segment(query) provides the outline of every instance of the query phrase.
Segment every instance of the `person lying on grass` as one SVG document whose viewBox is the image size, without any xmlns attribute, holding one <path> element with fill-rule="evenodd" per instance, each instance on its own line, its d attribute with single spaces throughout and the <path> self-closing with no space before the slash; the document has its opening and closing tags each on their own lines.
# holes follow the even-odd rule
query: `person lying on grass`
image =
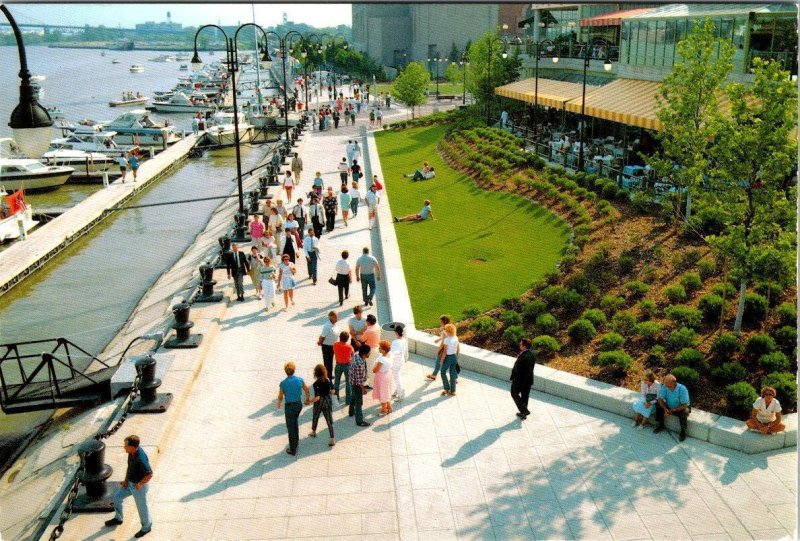
<svg viewBox="0 0 800 541">
<path fill-rule="evenodd" d="M 432 213 L 430 200 L 425 200 L 423 209 L 417 214 L 413 214 L 398 218 L 399 217 L 394 217 L 394 222 L 410 222 L 423 221 L 429 218 L 433 221 L 435 219 Z"/>
</svg>

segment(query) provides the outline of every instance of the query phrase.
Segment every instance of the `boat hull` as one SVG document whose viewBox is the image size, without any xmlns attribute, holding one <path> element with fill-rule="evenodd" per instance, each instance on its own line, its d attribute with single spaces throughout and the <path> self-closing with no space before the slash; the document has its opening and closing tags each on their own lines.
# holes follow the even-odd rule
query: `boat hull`
<svg viewBox="0 0 800 541">
<path fill-rule="evenodd" d="M 205 106 L 187 105 L 153 102 L 150 108 L 151 109 L 158 112 L 181 113 L 190 113 L 205 112 L 211 110 L 211 107 Z"/>
<path fill-rule="evenodd" d="M 109 104 L 110 107 L 129 106 L 137 105 L 141 105 L 146 103 L 148 99 L 147 97 L 137 99 L 133 100 L 124 100 L 110 101 Z"/>
<path fill-rule="evenodd" d="M 32 210 L 28 206 L 26 209 L 4 219 L 0 220 L 0 243 L 9 242 L 15 240 L 21 236 L 19 220 L 22 219 L 22 226 L 26 233 L 40 223 L 32 218 Z"/>
<path fill-rule="evenodd" d="M 39 173 L 32 173 L 24 176 L 6 175 L 0 177 L 0 182 L 6 190 L 16 190 L 24 188 L 25 192 L 43 192 L 57 189 L 65 183 L 73 173 L 73 168 L 65 168 L 64 170 L 58 171 L 50 171 Z"/>
</svg>

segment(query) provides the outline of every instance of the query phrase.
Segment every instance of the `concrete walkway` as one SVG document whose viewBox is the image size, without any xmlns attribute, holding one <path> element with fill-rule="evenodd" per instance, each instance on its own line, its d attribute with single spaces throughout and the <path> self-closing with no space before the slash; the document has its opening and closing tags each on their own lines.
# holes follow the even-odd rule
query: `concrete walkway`
<svg viewBox="0 0 800 541">
<path fill-rule="evenodd" d="M 378 418 L 378 405 L 370 398 L 364 399 L 370 428 L 357 428 L 344 409 L 335 408 L 336 447 L 330 448 L 323 422 L 316 438 L 309 437 L 311 408 L 303 408 L 298 457 L 285 455 L 287 440 L 283 417 L 274 404 L 285 361 L 296 360 L 299 375 L 311 384 L 313 366 L 322 361 L 316 341 L 328 310 L 337 310 L 345 324 L 361 295 L 357 283 L 341 309 L 334 289 L 327 282 L 342 249 L 349 249 L 352 263 L 364 246 L 377 244 L 378 230 L 369 231 L 364 206 L 346 229 L 338 219 L 335 230 L 321 239 L 322 258 L 317 287 L 307 280 L 304 261 L 298 264 L 296 304 L 287 311 L 265 310 L 246 279 L 246 302 L 192 309 L 197 331 L 205 334 L 201 349 L 174 352 L 175 379 L 168 374 L 161 390 L 176 392 L 176 403 L 165 415 L 135 416 L 110 440 L 106 461 L 115 465 L 115 480 L 124 472 L 123 436 L 139 432 L 156 471 L 149 494 L 155 527 L 147 539 L 362 539 L 367 540 L 528 539 L 779 539 L 795 535 L 797 457 L 794 449 L 749 456 L 691 440 L 680 445 L 669 435 L 631 429 L 629 420 L 539 393 L 532 393 L 531 416 L 523 423 L 516 418 L 506 383 L 463 371 L 456 398 L 440 396 L 440 382 L 427 382 L 431 360 L 413 357 L 403 370 L 408 397 L 389 417 Z M 300 193 L 307 193 L 314 171 L 321 171 L 328 184 L 338 187 L 337 165 L 347 140 L 363 132 L 363 112 L 356 127 L 306 135 L 300 147 L 305 166 Z M 102 525 L 110 515 L 78 515 L 67 523 L 63 539 L 130 539 L 139 526 L 133 501 L 127 500 L 125 524 L 113 530 Z M 380 323 L 388 319 L 381 284 L 376 309 Z M 230 298 L 234 297 L 222 270 L 215 275 Z M 379 163 L 371 160 L 371 171 L 383 178 Z"/>
</svg>

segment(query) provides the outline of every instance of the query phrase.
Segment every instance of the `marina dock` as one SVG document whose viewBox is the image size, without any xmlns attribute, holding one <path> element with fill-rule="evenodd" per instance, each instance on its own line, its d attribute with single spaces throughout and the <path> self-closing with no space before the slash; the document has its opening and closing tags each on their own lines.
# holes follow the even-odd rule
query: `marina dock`
<svg viewBox="0 0 800 541">
<path fill-rule="evenodd" d="M 135 184 L 130 171 L 124 184 L 118 179 L 110 183 L 109 188 L 99 190 L 88 198 L 51 221 L 30 232 L 27 239 L 18 241 L 3 252 L 0 267 L 0 295 L 4 294 L 17 284 L 40 268 L 48 261 L 110 214 L 109 209 L 118 206 L 134 196 L 184 160 L 195 146 L 199 137 L 189 133 L 180 141 L 154 157 L 142 163 L 138 171 L 138 178 Z"/>
</svg>

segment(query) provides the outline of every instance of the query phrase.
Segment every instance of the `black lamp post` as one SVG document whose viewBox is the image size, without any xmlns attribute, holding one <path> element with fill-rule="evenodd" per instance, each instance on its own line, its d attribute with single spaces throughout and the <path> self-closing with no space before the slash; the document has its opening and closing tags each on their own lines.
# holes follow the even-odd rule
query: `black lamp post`
<svg viewBox="0 0 800 541">
<path fill-rule="evenodd" d="M 251 240 L 247 232 L 247 213 L 244 206 L 241 165 L 240 136 L 239 131 L 237 93 L 236 89 L 235 76 L 239 69 L 238 60 L 238 53 L 236 42 L 239 31 L 246 27 L 252 26 L 264 32 L 263 28 L 254 23 L 245 23 L 236 29 L 233 38 L 229 38 L 224 30 L 217 25 L 211 24 L 201 26 L 194 35 L 194 54 L 191 62 L 193 71 L 198 71 L 203 64 L 197 52 L 197 37 L 202 30 L 212 27 L 217 29 L 225 36 L 226 48 L 226 59 L 225 63 L 231 76 L 231 86 L 233 98 L 234 129 L 238 195 L 239 211 L 235 218 L 234 236 L 231 240 L 235 242 L 247 242 Z M 261 62 L 268 60 L 268 54 L 265 49 Z"/>
<path fill-rule="evenodd" d="M 342 44 L 342 48 L 346 50 L 348 46 L 347 42 L 343 35 L 339 34 L 332 36 L 326 33 L 322 35 L 331 39 L 331 44 L 332 45 L 328 46 L 333 54 L 335 54 L 335 48 L 337 44 L 336 39 L 341 38 L 343 43 Z M 336 89 L 336 77 L 335 66 L 332 59 L 329 64 L 330 68 L 331 77 L 333 81 L 333 98 L 335 103 L 338 96 Z M 326 54 L 327 57 L 327 51 Z"/>
<path fill-rule="evenodd" d="M 283 80 L 282 82 L 284 102 L 284 116 L 285 138 L 289 142 L 288 114 L 289 108 L 289 104 L 287 92 L 286 70 L 287 56 L 288 58 L 292 38 L 302 38 L 302 35 L 296 31 L 292 30 L 281 36 L 273 31 L 265 31 L 266 36 L 272 35 L 278 39 L 279 45 L 278 50 L 282 60 L 282 68 Z M 271 65 L 271 60 L 268 56 L 268 51 L 266 54 L 267 58 L 266 63 L 269 68 Z"/>
<path fill-rule="evenodd" d="M 465 105 L 466 103 L 466 70 L 469 63 L 466 50 L 461 55 L 459 62 L 459 64 L 462 68 L 462 74 L 463 78 L 462 85 L 462 104 Z"/>
<path fill-rule="evenodd" d="M 436 99 L 438 102 L 439 96 L 439 63 L 443 61 L 446 62 L 447 58 L 442 59 L 438 51 L 435 56 L 427 59 L 429 63 L 434 62 L 436 66 L 435 74 L 436 84 Z"/>
<path fill-rule="evenodd" d="M 507 51 L 508 43 L 505 37 L 492 34 L 490 37 L 488 45 L 488 55 L 487 78 L 487 96 L 486 113 L 487 125 L 489 125 L 491 121 L 490 117 L 491 111 L 492 92 L 491 73 L 493 48 L 495 43 L 499 42 L 503 44 L 503 48 L 501 54 L 504 59 L 507 58 Z M 503 24 L 502 28 L 504 31 L 508 29 L 508 24 Z"/>
<path fill-rule="evenodd" d="M 26 55 L 21 33 L 13 17 L 4 4 L 0 4 L 0 9 L 8 20 L 12 28 L 17 45 L 20 64 L 19 76 L 21 80 L 20 85 L 20 98 L 19 103 L 12 112 L 8 126 L 12 128 L 15 141 L 28 158 L 39 158 L 47 149 L 51 141 L 51 128 L 53 123 L 46 109 L 38 103 L 38 99 L 31 84 L 31 75 L 28 69 Z"/>
</svg>

